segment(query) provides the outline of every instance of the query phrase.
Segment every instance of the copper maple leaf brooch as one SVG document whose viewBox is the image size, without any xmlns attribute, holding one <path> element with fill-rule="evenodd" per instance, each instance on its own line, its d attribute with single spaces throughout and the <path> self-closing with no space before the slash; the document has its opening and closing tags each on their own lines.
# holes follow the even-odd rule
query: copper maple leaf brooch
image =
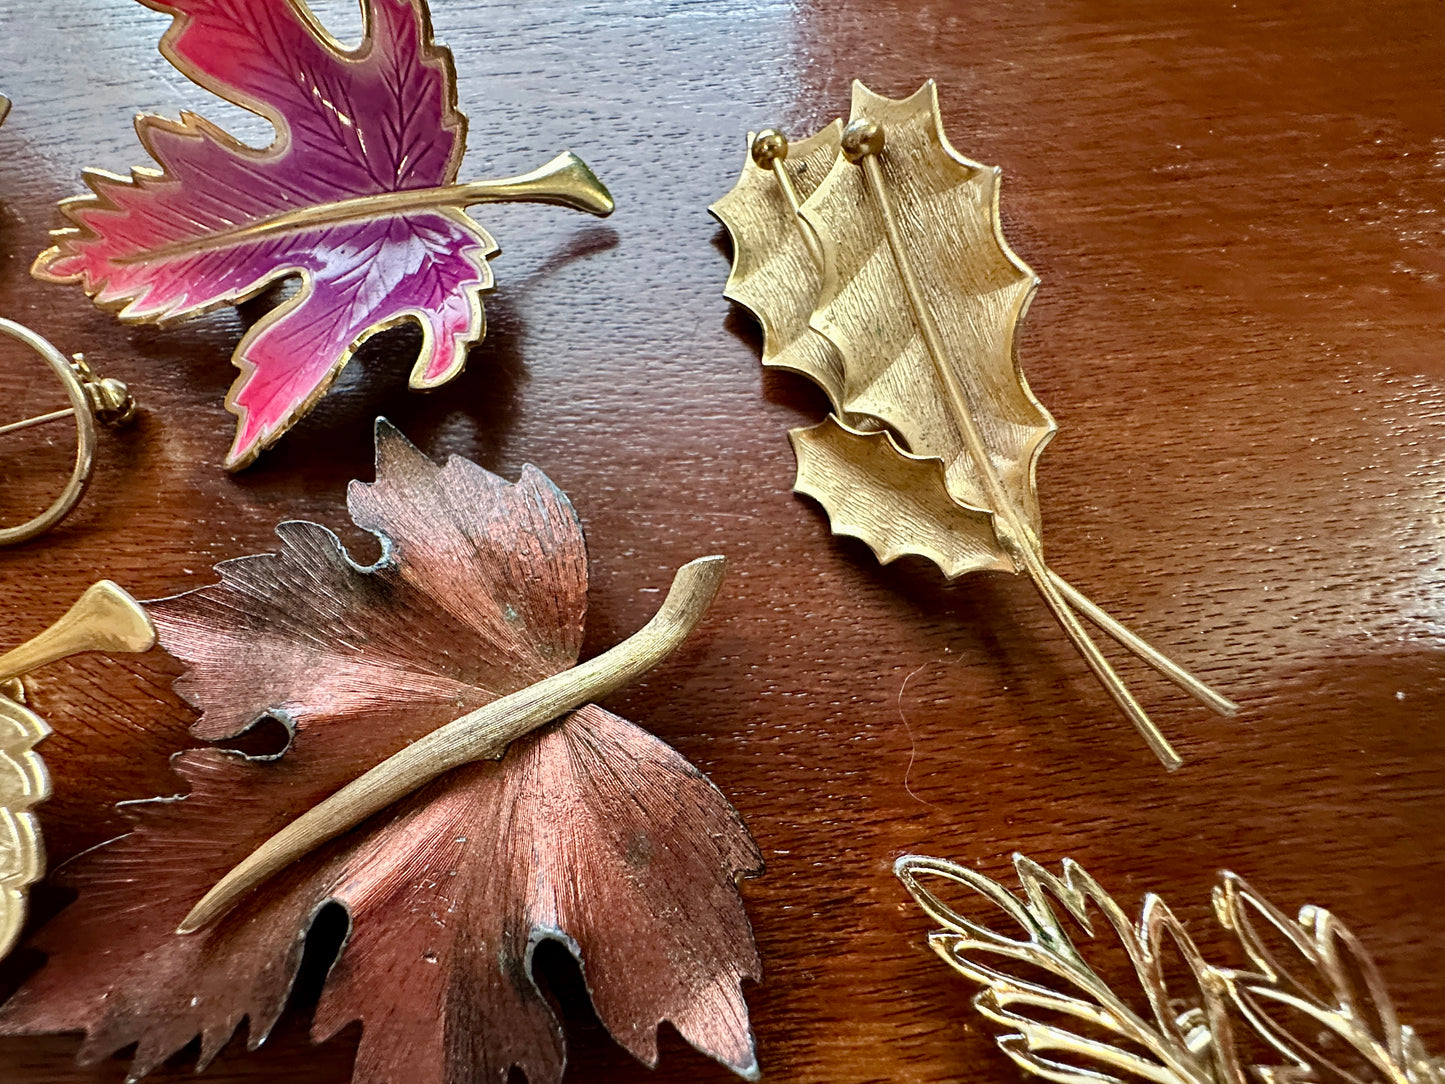
<svg viewBox="0 0 1445 1084">
<path fill-rule="evenodd" d="M 376 482 L 350 486 L 350 516 L 383 545 L 375 565 L 358 566 L 330 530 L 307 521 L 280 524 L 281 551 L 223 562 L 220 583 L 144 606 L 161 645 L 188 668 L 176 687 L 202 713 L 192 732 L 210 741 L 236 737 L 267 716 L 283 721 L 292 738 L 282 754 L 264 759 L 202 747 L 175 756 L 184 797 L 128 804 L 134 830 L 70 863 L 61 879 L 79 894 L 33 941 L 49 958 L 0 1011 L 0 1034 L 85 1031 L 81 1058 L 92 1061 L 135 1043 L 133 1080 L 198 1038 L 204 1067 L 246 1020 L 251 1047 L 268 1035 L 286 1003 L 312 922 L 330 902 L 346 909 L 350 930 L 316 1007 L 312 1036 L 322 1042 L 357 1020 L 363 1024 L 354 1080 L 429 1084 L 504 1083 L 514 1066 L 533 1084 L 560 1081 L 565 1057 L 560 1026 L 533 977 L 533 953 L 542 940 L 557 940 L 579 960 L 597 1015 L 620 1044 L 648 1065 L 657 1061 L 657 1026 L 667 1019 L 691 1045 L 750 1079 L 758 1073 L 741 980 L 760 976 L 759 957 L 735 882 L 761 870 L 760 853 L 733 808 L 701 772 L 649 733 L 591 703 L 664 659 L 699 622 L 723 575 L 720 556 L 682 566 L 656 616 L 628 640 L 580 664 L 588 565 L 579 521 L 565 496 L 532 466 L 512 485 L 458 456 L 439 467 L 379 421 Z M 65 652 L 53 637 L 21 661 L 32 665 Z M 18 763 L 38 738 L 33 722 L 16 745 Z"/>
<path fill-rule="evenodd" d="M 319 25 L 301 0 L 143 0 L 176 18 L 159 46 L 166 59 L 204 89 L 268 119 L 277 139 L 263 150 L 245 146 L 206 119 L 184 112 L 178 122 L 145 114 L 135 120 L 138 136 L 161 170 L 139 167 L 127 178 L 100 171 L 84 173 L 91 194 L 61 204 L 74 227 L 58 230 L 31 270 L 39 279 L 80 283 L 88 295 L 125 321 L 165 324 L 256 296 L 281 279 L 300 276 L 301 289 L 272 309 L 244 335 L 231 358 L 240 372 L 225 403 L 240 420 L 225 466 L 244 467 L 314 406 L 362 342 L 383 329 L 411 320 L 422 329 L 422 346 L 409 378 L 412 389 L 435 389 L 460 374 L 468 347 L 486 332 L 480 294 L 494 286 L 488 260 L 499 251 L 494 239 L 464 211 L 469 205 L 501 201 L 549 202 L 604 216 L 613 211 L 612 197 L 584 163 L 569 151 L 528 175 L 459 185 L 455 180 L 465 149 L 466 117 L 457 109 L 452 55 L 433 41 L 425 0 L 361 0 L 366 32 L 359 47 L 348 51 Z"/>
<path fill-rule="evenodd" d="M 1182 761 L 1118 676 L 1083 624 L 1086 619 L 1214 711 L 1232 715 L 1237 706 L 1119 623 L 1049 567 L 1043 553 L 1035 465 L 1057 426 L 1027 384 L 1017 359 L 1015 335 L 1038 281 L 1003 238 L 998 216 L 998 170 L 960 156 L 944 136 L 935 86 L 931 80 L 907 99 L 886 99 L 855 82 L 850 124 L 834 123 L 793 145 L 774 129 L 757 133 L 736 187 L 710 208 L 731 233 L 735 255 L 725 294 L 755 313 L 764 330 L 763 365 L 807 375 L 828 395 L 833 412 L 819 425 L 791 431 L 798 467 L 795 490 L 821 502 L 835 532 L 860 538 L 885 563 L 907 553 L 931 559 L 950 579 L 978 570 L 1026 574 L 1097 678 L 1168 769 Z"/>
</svg>

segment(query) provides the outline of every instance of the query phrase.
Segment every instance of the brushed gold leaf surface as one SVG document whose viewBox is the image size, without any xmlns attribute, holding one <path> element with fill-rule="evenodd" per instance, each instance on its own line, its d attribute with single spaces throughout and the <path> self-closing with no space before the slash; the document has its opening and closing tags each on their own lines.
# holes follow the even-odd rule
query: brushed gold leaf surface
<svg viewBox="0 0 1445 1084">
<path fill-rule="evenodd" d="M 999 170 L 969 160 L 953 149 L 943 133 L 935 85 L 930 81 L 907 99 L 890 100 L 854 83 L 852 116 L 871 119 L 886 131 L 886 152 L 877 159 L 896 206 L 901 234 L 947 351 L 947 362 L 958 379 L 991 461 L 1015 510 L 1037 537 L 1041 531 L 1034 477 L 1036 460 L 1057 426 L 1029 389 L 1015 355 L 1015 330 L 1037 285 L 1036 277 L 1003 240 L 998 215 Z M 824 281 L 811 326 L 833 343 L 844 362 L 843 410 L 873 415 L 893 429 L 911 454 L 942 458 L 950 494 L 962 505 L 997 512 L 967 448 L 906 293 L 864 171 L 841 156 L 801 209 L 826 251 Z"/>
<path fill-rule="evenodd" d="M 861 432 L 830 416 L 821 424 L 789 431 L 798 466 L 794 491 L 815 499 L 827 510 L 833 533 L 860 538 L 884 565 L 906 554 L 920 555 L 934 562 L 951 579 L 972 571 L 989 570 L 1015 572 L 1014 563 L 997 543 L 991 515 L 955 504 L 947 489 L 940 459 L 914 457 L 903 451 L 887 431 Z"/>
<path fill-rule="evenodd" d="M 822 271 L 806 245 L 788 201 L 772 170 L 761 168 L 749 153 L 734 188 L 708 208 L 730 232 L 733 245 L 733 261 L 724 296 L 748 308 L 760 322 L 764 334 L 763 365 L 794 372 L 812 379 L 827 394 L 836 412 L 842 410 L 843 365 L 832 344 L 808 326 L 822 282 Z M 789 175 L 799 201 L 811 195 L 840 156 L 841 121 L 836 120 L 812 136 L 791 144 L 782 166 Z"/>
<path fill-rule="evenodd" d="M 1125 627 L 1055 573 L 1045 562 L 1036 481 L 1036 463 L 1057 426 L 1029 387 L 1018 362 L 1015 334 L 1039 281 L 1002 236 L 998 210 L 999 170 L 970 160 L 951 147 L 943 131 L 936 89 L 931 79 L 907 99 L 889 100 L 855 81 L 850 119 L 832 148 L 834 125 L 825 130 L 832 161 L 826 176 L 804 197 L 806 170 L 784 134 L 768 128 L 750 138 L 749 162 L 734 189 L 713 208 L 734 236 L 735 254 L 727 294 L 756 312 L 765 330 L 764 363 L 807 374 L 829 394 L 837 421 L 793 438 L 800 469 L 794 489 L 821 502 L 836 533 L 859 537 L 884 563 L 909 552 L 934 561 L 950 578 L 975 569 L 1025 573 L 1087 665 L 1166 768 L 1175 770 L 1183 760 L 1119 677 L 1082 622 L 1088 620 L 1211 709 L 1232 715 L 1238 707 Z M 797 317 L 811 301 L 810 336 L 800 329 Z M 887 431 L 888 439 L 857 442 L 872 431 Z M 819 353 L 818 339 L 832 344 L 832 355 Z M 797 145 L 815 153 L 817 137 Z"/>
<path fill-rule="evenodd" d="M 30 810 L 50 795 L 49 777 L 42 760 L 33 748 L 51 732 L 43 720 L 8 695 L 0 687 L 0 957 L 6 955 L 14 944 L 24 921 L 29 886 L 43 877 L 45 863 L 43 842 L 36 819 Z"/>
</svg>

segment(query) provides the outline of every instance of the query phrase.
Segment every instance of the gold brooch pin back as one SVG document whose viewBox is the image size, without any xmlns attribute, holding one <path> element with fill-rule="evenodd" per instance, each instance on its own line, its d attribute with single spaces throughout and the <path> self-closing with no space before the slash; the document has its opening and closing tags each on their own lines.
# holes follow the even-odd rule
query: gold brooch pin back
<svg viewBox="0 0 1445 1084">
<path fill-rule="evenodd" d="M 61 492 L 45 510 L 25 522 L 11 526 L 0 526 L 0 546 L 28 541 L 51 529 L 72 511 L 86 491 L 93 471 L 97 436 L 97 422 L 109 428 L 124 425 L 133 419 L 138 406 L 125 384 L 117 380 L 96 376 L 80 354 L 68 359 L 48 341 L 24 325 L 0 317 L 0 333 L 27 346 L 42 358 L 62 384 L 70 403 L 69 407 L 0 425 L 0 436 L 73 417 L 76 426 L 77 444 L 74 466 Z"/>
</svg>

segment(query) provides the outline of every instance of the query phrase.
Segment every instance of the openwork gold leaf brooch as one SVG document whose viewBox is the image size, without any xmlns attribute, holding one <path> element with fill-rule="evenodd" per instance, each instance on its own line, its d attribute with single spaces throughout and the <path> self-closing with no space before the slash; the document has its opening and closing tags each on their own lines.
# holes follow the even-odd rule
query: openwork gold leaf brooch
<svg viewBox="0 0 1445 1084">
<path fill-rule="evenodd" d="M 1117 1084 L 1140 1080 L 1163 1084 L 1292 1084 L 1309 1080 L 1345 1084 L 1443 1084 L 1445 1061 L 1431 1058 L 1413 1029 L 1401 1023 L 1375 964 L 1351 931 L 1327 910 L 1307 904 L 1293 921 L 1233 873 L 1224 872 L 1212 898 L 1219 923 L 1234 936 L 1247 963 L 1238 968 L 1208 963 L 1181 922 L 1159 896 L 1147 894 L 1136 924 L 1079 864 L 1065 859 L 1060 878 L 1023 855 L 1014 856 L 1022 897 L 984 875 L 945 860 L 909 854 L 897 860 L 894 870 L 929 916 L 943 927 L 929 934 L 928 945 L 952 967 L 984 987 L 974 998 L 974 1007 L 1000 1029 L 997 1045 L 1022 1068 L 1057 1084 Z M 975 892 L 1009 919 L 1007 933 L 964 914 L 951 901 Z M 1111 984 L 1098 971 L 1101 955 L 1121 948 L 1135 972 L 1128 983 Z M 1070 930 L 1078 928 L 1090 939 L 1088 957 Z"/>
</svg>

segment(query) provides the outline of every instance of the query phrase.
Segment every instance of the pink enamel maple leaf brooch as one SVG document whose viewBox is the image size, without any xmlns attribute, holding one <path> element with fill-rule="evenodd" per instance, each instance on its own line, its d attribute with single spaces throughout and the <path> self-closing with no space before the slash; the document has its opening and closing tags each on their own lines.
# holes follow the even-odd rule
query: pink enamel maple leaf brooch
<svg viewBox="0 0 1445 1084">
<path fill-rule="evenodd" d="M 231 358 L 240 372 L 225 401 L 239 421 L 226 468 L 243 468 L 314 406 L 362 342 L 383 329 L 411 320 L 422 328 L 422 346 L 409 378 L 412 389 L 432 389 L 459 375 L 468 349 L 486 333 L 480 294 L 494 286 L 488 260 L 499 251 L 494 239 L 464 211 L 471 204 L 501 201 L 549 202 L 605 216 L 614 208 L 611 196 L 583 162 L 569 152 L 531 173 L 502 180 L 455 183 L 465 146 L 466 118 L 457 108 L 450 52 L 434 43 L 425 0 L 361 0 L 366 33 L 356 50 L 348 50 L 324 31 L 301 0 L 142 0 L 175 19 L 159 46 L 167 59 L 198 85 L 269 120 L 276 128 L 275 142 L 261 150 L 244 145 L 204 118 L 184 112 L 178 121 L 141 114 L 136 133 L 161 170 L 137 167 L 129 178 L 86 170 L 87 194 L 60 205 L 73 227 L 58 230 L 31 270 L 39 279 L 80 283 L 88 295 L 126 321 L 164 324 L 254 297 L 281 279 L 299 276 L 302 288 L 250 327 Z"/>
</svg>

